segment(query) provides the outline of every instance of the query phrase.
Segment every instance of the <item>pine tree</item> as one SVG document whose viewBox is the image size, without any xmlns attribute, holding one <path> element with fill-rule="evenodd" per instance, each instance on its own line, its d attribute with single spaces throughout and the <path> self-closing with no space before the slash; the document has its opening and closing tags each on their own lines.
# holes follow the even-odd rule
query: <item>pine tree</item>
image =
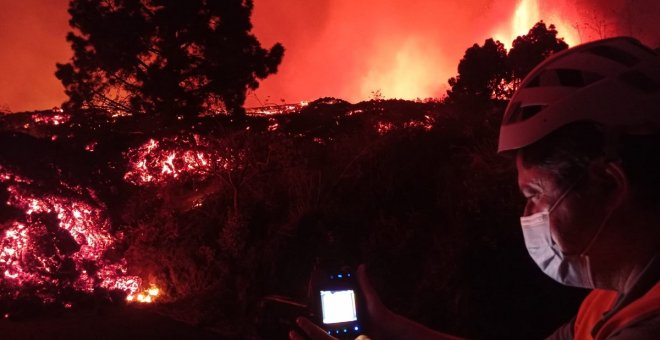
<svg viewBox="0 0 660 340">
<path fill-rule="evenodd" d="M 285 50 L 279 42 L 269 49 L 264 49 L 251 31 L 252 27 L 250 20 L 253 4 L 253 0 L 71 0 L 69 7 L 71 31 L 67 36 L 75 55 L 67 64 L 58 64 L 56 74 L 64 86 L 69 100 L 62 105 L 69 110 L 92 108 L 136 114 L 157 114 L 169 117 L 194 117 L 207 110 L 225 109 L 234 116 L 242 117 L 245 113 L 244 106 L 247 90 L 257 89 L 260 80 L 276 72 Z"/>
</svg>

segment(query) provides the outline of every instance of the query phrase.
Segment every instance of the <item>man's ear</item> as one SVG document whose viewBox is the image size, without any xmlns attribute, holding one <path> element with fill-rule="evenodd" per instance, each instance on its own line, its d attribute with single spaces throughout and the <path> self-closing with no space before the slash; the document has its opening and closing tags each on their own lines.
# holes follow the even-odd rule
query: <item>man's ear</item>
<svg viewBox="0 0 660 340">
<path fill-rule="evenodd" d="M 590 166 L 590 174 L 593 178 L 602 183 L 603 187 L 606 191 L 605 194 L 614 194 L 617 200 L 621 200 L 628 195 L 630 186 L 629 179 L 620 161 L 605 160 L 601 159 L 593 162 Z"/>
<path fill-rule="evenodd" d="M 621 162 L 606 161 L 606 172 L 615 183 L 618 190 L 622 197 L 628 194 L 629 192 L 630 185 L 628 176 L 623 168 Z"/>
</svg>

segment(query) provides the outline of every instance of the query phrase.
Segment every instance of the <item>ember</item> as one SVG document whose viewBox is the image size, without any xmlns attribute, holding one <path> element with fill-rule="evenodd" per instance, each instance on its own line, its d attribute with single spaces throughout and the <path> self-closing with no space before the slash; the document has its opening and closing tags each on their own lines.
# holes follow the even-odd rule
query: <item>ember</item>
<svg viewBox="0 0 660 340">
<path fill-rule="evenodd" d="M 384 135 L 391 131 L 395 128 L 394 124 L 387 122 L 378 122 L 375 127 L 379 135 Z"/>
<path fill-rule="evenodd" d="M 94 141 L 89 143 L 85 146 L 85 150 L 89 152 L 94 152 L 95 149 L 98 144 L 98 142 Z"/>
<path fill-rule="evenodd" d="M 65 123 L 71 119 L 71 116 L 64 114 L 60 111 L 53 111 L 57 114 L 49 115 L 41 113 L 33 114 L 32 119 L 35 123 L 39 123 L 52 125 L 56 126 Z"/>
<path fill-rule="evenodd" d="M 270 124 L 267 129 L 269 132 L 275 131 L 279 128 L 279 124 L 276 119 L 272 118 L 269 119 L 269 124 Z"/>
<path fill-rule="evenodd" d="M 415 128 L 422 128 L 426 131 L 430 131 L 433 127 L 435 120 L 434 118 L 428 115 L 425 115 L 425 117 L 424 121 L 415 120 L 411 120 L 405 123 L 404 124 L 404 128 L 408 129 Z"/>
</svg>

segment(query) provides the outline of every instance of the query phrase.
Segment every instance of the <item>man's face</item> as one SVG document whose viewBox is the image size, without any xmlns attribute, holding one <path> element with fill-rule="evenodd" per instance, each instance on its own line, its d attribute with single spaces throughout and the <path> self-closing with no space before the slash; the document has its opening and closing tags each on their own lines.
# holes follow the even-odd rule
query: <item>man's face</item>
<svg viewBox="0 0 660 340">
<path fill-rule="evenodd" d="M 528 216 L 540 212 L 549 210 L 556 202 L 557 204 L 550 214 L 551 234 L 564 254 L 579 254 L 584 250 L 594 234 L 603 213 L 602 208 L 602 200 L 591 196 L 596 192 L 589 187 L 589 176 L 584 176 L 570 189 L 572 183 L 559 183 L 555 175 L 546 170 L 531 166 L 524 165 L 521 156 L 517 155 L 516 162 L 519 189 L 526 199 L 526 204 L 524 209 L 523 216 Z M 565 192 L 566 194 L 560 202 L 557 202 Z"/>
</svg>

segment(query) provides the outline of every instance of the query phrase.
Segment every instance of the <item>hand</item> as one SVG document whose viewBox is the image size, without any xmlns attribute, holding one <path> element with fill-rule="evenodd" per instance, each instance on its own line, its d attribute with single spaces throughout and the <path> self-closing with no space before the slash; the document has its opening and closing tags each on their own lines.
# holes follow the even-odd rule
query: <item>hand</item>
<svg viewBox="0 0 660 340">
<path fill-rule="evenodd" d="M 365 265 L 360 265 L 357 271 L 359 283 L 366 302 L 368 318 L 369 335 L 376 339 L 422 339 L 445 340 L 457 340 L 461 338 L 435 331 L 415 322 L 394 313 L 385 306 L 381 301 L 377 293 L 371 285 L 367 275 Z"/>
<path fill-rule="evenodd" d="M 373 326 L 375 335 L 382 333 L 378 330 L 380 325 L 387 324 L 387 315 L 391 313 L 382 303 L 376 292 L 373 288 L 368 278 L 365 265 L 360 265 L 357 270 L 358 282 L 364 295 L 366 306 L 368 323 Z M 305 334 L 312 340 L 337 339 L 327 334 L 327 332 L 308 319 L 303 317 L 296 318 L 296 323 Z M 289 334 L 290 340 L 305 340 L 303 336 L 292 330 Z M 361 336 L 356 339 L 369 339 L 365 336 Z"/>
<path fill-rule="evenodd" d="M 303 331 L 309 339 L 316 340 L 322 340 L 337 339 L 327 334 L 327 332 L 306 318 L 302 317 L 296 318 L 296 323 Z M 289 339 L 294 340 L 305 340 L 305 338 L 293 330 L 289 332 Z"/>
<path fill-rule="evenodd" d="M 368 321 L 369 327 L 375 335 L 382 332 L 380 329 L 382 325 L 386 325 L 391 321 L 393 313 L 383 304 L 374 288 L 371 284 L 366 271 L 366 267 L 364 264 L 360 264 L 357 269 L 358 282 L 359 284 L 365 300 L 368 317 Z"/>
<path fill-rule="evenodd" d="M 329 335 L 321 328 L 304 317 L 299 317 L 301 318 L 296 319 L 296 324 L 305 332 L 309 339 L 315 340 L 319 340 L 330 339 L 336 340 L 337 339 Z M 306 339 L 295 331 L 290 331 L 289 336 L 290 340 L 304 340 Z M 360 335 L 354 340 L 369 340 L 371 339 L 364 335 Z"/>
<path fill-rule="evenodd" d="M 364 296 L 366 305 L 369 334 L 376 339 L 386 338 L 393 339 L 412 339 L 455 340 L 462 339 L 455 336 L 435 331 L 413 321 L 396 314 L 389 310 L 381 301 L 378 295 L 371 285 L 367 275 L 365 265 L 359 265 L 357 272 L 359 285 Z M 306 318 L 300 317 L 295 321 L 303 332 L 312 340 L 323 340 L 336 339 L 329 335 L 321 328 Z M 304 340 L 305 338 L 296 332 L 291 330 L 288 337 L 292 340 Z M 365 339 L 361 335 L 358 339 Z"/>
</svg>

